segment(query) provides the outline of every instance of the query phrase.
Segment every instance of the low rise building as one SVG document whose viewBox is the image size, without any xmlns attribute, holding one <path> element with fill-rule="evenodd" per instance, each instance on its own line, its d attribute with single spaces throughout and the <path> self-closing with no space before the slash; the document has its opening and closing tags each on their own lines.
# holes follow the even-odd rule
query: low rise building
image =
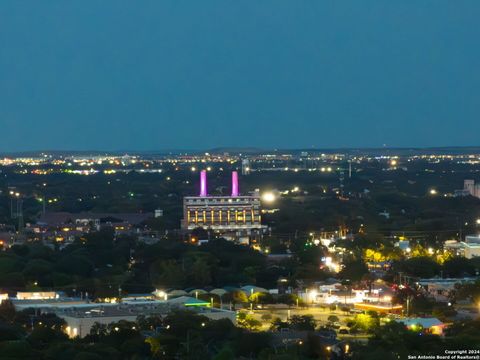
<svg viewBox="0 0 480 360">
<path fill-rule="evenodd" d="M 153 213 L 95 213 L 85 212 L 79 213 L 57 212 L 47 212 L 40 217 L 35 224 L 27 224 L 26 230 L 33 235 L 31 239 L 66 243 L 73 242 L 75 238 L 81 235 L 92 231 L 96 231 L 105 226 L 114 228 L 116 234 L 132 233 L 144 223 L 148 219 L 153 217 Z"/>
<path fill-rule="evenodd" d="M 17 293 L 17 296 L 9 299 L 12 303 L 17 311 L 21 311 L 29 308 L 38 309 L 42 311 L 59 307 L 73 307 L 88 304 L 89 300 L 80 298 L 68 297 L 56 292 L 23 292 L 21 293 Z"/>
<path fill-rule="evenodd" d="M 462 278 L 438 278 L 420 279 L 417 283 L 429 296 L 434 297 L 436 301 L 440 301 L 447 302 L 455 289 L 458 285 L 475 282 L 479 278 L 473 277 L 466 277 Z"/>
<path fill-rule="evenodd" d="M 415 331 L 420 331 L 431 334 L 438 335 L 442 336 L 445 326 L 445 324 L 436 318 L 407 318 L 405 319 L 396 319 L 395 321 L 403 324 L 409 329 Z"/>
<path fill-rule="evenodd" d="M 469 259 L 480 256 L 480 235 L 468 235 L 465 237 L 465 241 L 447 240 L 444 244 L 444 249 L 453 253 L 458 256 L 462 256 Z"/>
<path fill-rule="evenodd" d="M 213 320 L 217 320 L 226 318 L 236 324 L 236 312 L 217 308 L 212 308 L 209 302 L 201 301 L 191 297 L 186 296 L 165 300 L 153 300 L 144 294 L 140 294 L 137 296 L 131 296 L 120 303 L 92 303 L 78 299 L 57 298 L 55 299 L 15 300 L 12 301 L 17 310 L 23 310 L 29 308 L 33 308 L 42 313 L 53 313 L 65 320 L 67 325 L 66 330 L 67 334 L 71 337 L 84 337 L 89 334 L 94 324 L 100 324 L 107 325 L 121 321 L 129 321 L 133 322 L 137 320 L 138 316 L 149 316 L 154 315 L 165 316 L 174 309 L 188 309 Z"/>
</svg>

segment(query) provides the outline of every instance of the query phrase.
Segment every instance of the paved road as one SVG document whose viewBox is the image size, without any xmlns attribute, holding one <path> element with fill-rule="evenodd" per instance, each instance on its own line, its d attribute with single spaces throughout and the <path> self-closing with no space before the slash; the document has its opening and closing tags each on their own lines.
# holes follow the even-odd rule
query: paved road
<svg viewBox="0 0 480 360">
<path fill-rule="evenodd" d="M 253 311 L 253 315 L 257 320 L 262 321 L 263 325 L 262 329 L 267 329 L 270 325 L 271 321 L 276 318 L 280 318 L 282 321 L 286 321 L 288 318 L 288 316 L 301 315 L 312 315 L 317 322 L 317 325 L 326 325 L 328 321 L 328 316 L 334 315 L 338 317 L 341 325 L 345 325 L 348 319 L 354 318 L 354 315 L 346 313 L 342 311 L 332 311 L 318 307 L 300 308 L 293 307 L 291 308 L 277 309 L 255 310 Z M 265 320 L 261 319 L 263 314 L 270 314 L 272 320 Z"/>
</svg>

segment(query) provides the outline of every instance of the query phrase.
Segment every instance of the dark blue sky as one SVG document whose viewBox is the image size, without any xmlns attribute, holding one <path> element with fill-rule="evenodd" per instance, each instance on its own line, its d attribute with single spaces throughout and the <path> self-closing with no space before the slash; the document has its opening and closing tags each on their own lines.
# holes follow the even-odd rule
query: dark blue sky
<svg viewBox="0 0 480 360">
<path fill-rule="evenodd" d="M 289 148 L 310 147 L 442 146 L 453 145 L 479 145 L 480 123 L 480 1 L 422 0 L 369 1 L 283 0 L 236 1 L 184 0 L 106 0 L 32 1 L 4 0 L 0 7 L 0 151 L 51 149 L 145 150 L 210 148 L 220 146 L 247 146 Z"/>
</svg>

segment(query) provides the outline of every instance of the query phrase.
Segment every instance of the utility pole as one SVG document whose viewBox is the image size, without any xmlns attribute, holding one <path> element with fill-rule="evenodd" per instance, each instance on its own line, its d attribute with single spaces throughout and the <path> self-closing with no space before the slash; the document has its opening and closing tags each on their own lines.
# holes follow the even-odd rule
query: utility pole
<svg viewBox="0 0 480 360">
<path fill-rule="evenodd" d="M 20 231 L 22 230 L 24 226 L 23 209 L 23 200 L 20 198 L 18 198 L 17 201 L 17 207 L 18 225 L 18 231 Z"/>
</svg>

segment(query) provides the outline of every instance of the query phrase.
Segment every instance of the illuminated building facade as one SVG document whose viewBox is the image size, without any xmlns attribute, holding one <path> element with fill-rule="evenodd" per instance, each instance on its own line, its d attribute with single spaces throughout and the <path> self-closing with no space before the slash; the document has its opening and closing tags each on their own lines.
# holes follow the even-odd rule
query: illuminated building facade
<svg viewBox="0 0 480 360">
<path fill-rule="evenodd" d="M 480 184 L 476 184 L 474 180 L 469 180 L 464 180 L 464 191 L 468 194 L 475 197 L 480 198 Z"/>
<path fill-rule="evenodd" d="M 232 172 L 232 190 L 230 196 L 209 196 L 207 190 L 207 180 L 206 171 L 202 171 L 200 175 L 200 196 L 188 196 L 184 198 L 183 204 L 184 216 L 182 222 L 182 228 L 185 230 L 192 230 L 199 227 L 206 229 L 210 229 L 222 234 L 229 233 L 235 233 L 236 237 L 240 236 L 251 236 L 259 233 L 265 228 L 261 224 L 261 203 L 258 190 L 251 195 L 240 195 L 239 190 L 238 175 L 236 171 Z"/>
</svg>

